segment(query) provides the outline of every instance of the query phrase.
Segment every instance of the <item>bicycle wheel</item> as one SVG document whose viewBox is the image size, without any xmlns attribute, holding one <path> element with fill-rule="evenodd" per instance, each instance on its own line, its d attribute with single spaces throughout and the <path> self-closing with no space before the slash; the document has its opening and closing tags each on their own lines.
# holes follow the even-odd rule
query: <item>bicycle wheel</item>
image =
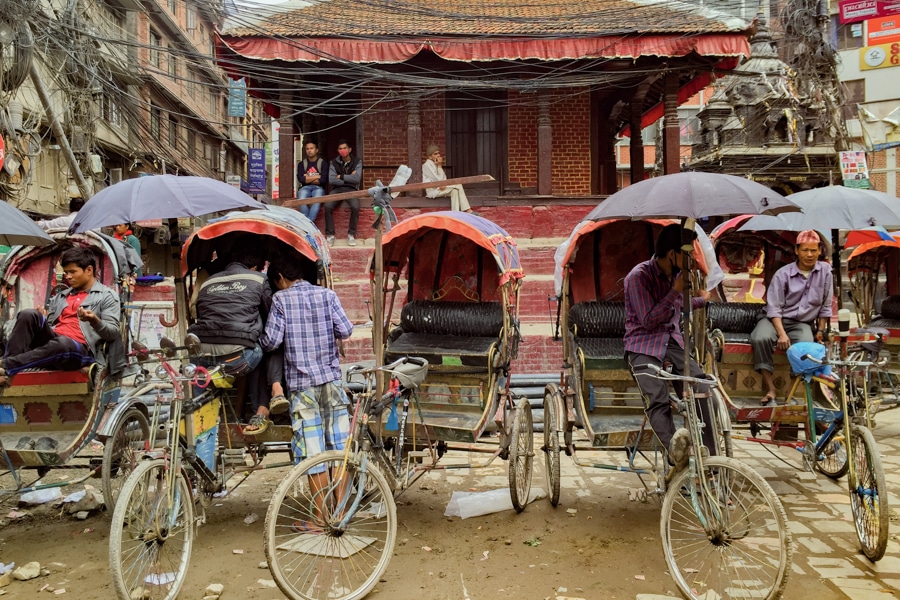
<svg viewBox="0 0 900 600">
<path fill-rule="evenodd" d="M 889 519 L 888 494 L 879 451 L 873 436 L 867 428 L 860 426 L 852 426 L 851 431 L 850 453 L 855 465 L 857 482 L 850 482 L 850 496 L 851 508 L 862 552 L 873 562 L 881 559 L 884 555 L 888 541 Z"/>
<path fill-rule="evenodd" d="M 516 404 L 511 433 L 509 437 L 510 442 L 509 455 L 509 484 L 512 503 L 517 512 L 523 511 L 527 504 L 531 486 L 533 466 L 533 424 L 530 404 L 528 398 L 522 398 Z"/>
<path fill-rule="evenodd" d="M 370 461 L 364 472 L 355 455 L 345 461 L 345 451 L 327 451 L 304 461 L 295 467 L 276 489 L 267 513 L 265 527 L 265 549 L 269 568 L 277 585 L 285 595 L 293 600 L 341 599 L 350 600 L 362 598 L 375 586 L 386 569 L 392 555 L 396 541 L 397 520 L 392 491 L 384 476 Z"/>
<path fill-rule="evenodd" d="M 124 600 L 139 598 L 146 600 L 175 600 L 184 584 L 190 558 L 194 533 L 193 506 L 190 488 L 182 473 L 176 473 L 170 507 L 167 483 L 168 467 L 164 459 L 141 462 L 125 481 L 113 515 L 110 532 L 110 567 L 118 597 Z"/>
<path fill-rule="evenodd" d="M 543 406 L 544 411 L 543 420 L 543 433 L 544 443 L 543 447 L 545 462 L 545 470 L 549 491 L 549 498 L 552 506 L 558 506 L 560 494 L 560 453 L 559 434 L 557 430 L 558 414 L 556 399 L 560 392 L 556 384 L 549 384 L 545 391 Z"/>
<path fill-rule="evenodd" d="M 734 599 L 756 598 L 769 600 L 780 598 L 789 574 L 791 558 L 791 538 L 784 509 L 774 492 L 761 476 L 744 464 L 726 457 L 710 457 L 704 461 L 711 488 L 717 497 L 709 500 L 703 497 L 701 489 L 693 483 L 694 469 L 685 469 L 675 475 L 663 502 L 661 517 L 661 536 L 666 563 L 683 597 L 689 599 L 709 598 Z M 699 514 L 694 507 L 690 488 L 695 488 L 698 507 L 706 507 L 710 501 L 721 510 L 720 516 L 711 515 L 715 508 Z"/>
<path fill-rule="evenodd" d="M 718 445 L 718 453 L 720 456 L 733 457 L 733 441 L 731 435 L 731 425 L 730 416 L 720 392 L 717 388 L 711 388 L 711 395 L 710 412 L 714 411 L 714 415 L 716 431 L 716 438 Z"/>
<path fill-rule="evenodd" d="M 101 471 L 103 497 L 108 511 L 114 510 L 119 494 L 127 478 L 141 460 L 140 451 L 144 449 L 146 440 L 150 438 L 150 425 L 146 416 L 136 408 L 132 407 L 127 410 L 119 420 L 109 438 L 105 440 Z"/>
<path fill-rule="evenodd" d="M 815 467 L 822 473 L 828 477 L 836 480 L 846 475 L 849 467 L 846 444 L 839 433 L 836 437 L 841 439 L 832 438 L 825 447 L 819 454 L 815 463 Z"/>
</svg>

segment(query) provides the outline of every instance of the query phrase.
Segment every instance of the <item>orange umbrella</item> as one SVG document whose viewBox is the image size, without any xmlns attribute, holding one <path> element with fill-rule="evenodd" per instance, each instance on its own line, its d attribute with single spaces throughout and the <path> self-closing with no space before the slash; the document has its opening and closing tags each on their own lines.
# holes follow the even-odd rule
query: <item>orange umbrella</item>
<svg viewBox="0 0 900 600">
<path fill-rule="evenodd" d="M 868 228 L 850 231 L 847 236 L 844 247 L 853 247 L 861 244 L 882 242 L 886 245 L 900 247 L 900 243 L 894 238 L 887 231 L 880 227 L 872 227 Z"/>
<path fill-rule="evenodd" d="M 900 247 L 900 236 L 894 236 L 892 241 L 883 240 L 863 243 L 855 247 L 848 257 L 848 261 L 853 258 L 879 248 L 891 248 Z"/>
</svg>

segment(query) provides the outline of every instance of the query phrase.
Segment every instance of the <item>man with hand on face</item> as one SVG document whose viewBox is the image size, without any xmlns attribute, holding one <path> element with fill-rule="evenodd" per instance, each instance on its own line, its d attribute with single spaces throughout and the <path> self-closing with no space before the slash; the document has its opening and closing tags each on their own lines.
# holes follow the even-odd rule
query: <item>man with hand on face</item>
<svg viewBox="0 0 900 600">
<path fill-rule="evenodd" d="M 755 369 L 761 373 L 765 395 L 761 402 L 764 406 L 776 399 L 776 389 L 773 378 L 773 356 L 775 348 L 786 350 L 792 343 L 821 341 L 832 313 L 833 277 L 830 265 L 826 262 L 818 260 L 821 251 L 819 235 L 814 231 L 809 230 L 798 233 L 795 249 L 798 261 L 778 269 L 766 289 L 766 317 L 759 320 L 751 335 Z"/>
<path fill-rule="evenodd" d="M 114 376 L 121 374 L 126 366 L 125 354 L 119 324 L 121 310 L 118 297 L 113 291 L 95 279 L 96 259 L 88 248 L 74 247 L 63 252 L 60 260 L 69 288 L 52 298 L 48 308 L 27 309 L 19 311 L 7 344 L 0 371 L 0 385 L 8 383 L 9 378 L 23 370 L 31 368 L 74 370 L 96 361 L 101 364 L 108 364 L 110 373 Z M 108 346 L 104 354 L 102 346 L 105 342 Z"/>
<path fill-rule="evenodd" d="M 673 373 L 683 375 L 684 359 L 684 342 L 680 327 L 680 321 L 685 281 L 681 272 L 686 263 L 682 248 L 683 243 L 692 244 L 697 234 L 677 224 L 665 226 L 658 237 L 653 257 L 635 266 L 624 281 L 626 320 L 624 342 L 626 357 L 644 399 L 646 415 L 654 432 L 669 455 L 669 461 L 677 470 L 685 467 L 689 458 L 690 435 L 686 428 L 675 429 L 668 391 L 668 383 L 655 377 L 655 371 L 647 367 L 653 365 L 660 368 L 670 365 Z M 703 441 L 712 455 L 716 454 L 715 438 L 711 426 L 703 429 Z M 692 308 L 701 308 L 709 298 L 708 291 L 700 291 L 692 301 Z M 690 377 L 703 377 L 705 373 L 693 359 L 690 365 Z M 710 423 L 707 401 L 698 402 L 704 422 Z M 698 386 L 694 388 L 699 399 L 709 393 L 708 386 Z M 682 394 L 682 384 L 675 382 L 676 393 Z"/>
</svg>

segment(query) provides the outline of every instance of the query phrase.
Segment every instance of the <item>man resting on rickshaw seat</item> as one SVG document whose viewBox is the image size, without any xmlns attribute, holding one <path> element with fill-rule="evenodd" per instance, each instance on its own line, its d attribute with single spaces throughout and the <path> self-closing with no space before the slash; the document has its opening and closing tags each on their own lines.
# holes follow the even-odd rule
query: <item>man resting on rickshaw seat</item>
<svg viewBox="0 0 900 600">
<path fill-rule="evenodd" d="M 66 282 L 70 287 L 52 298 L 48 308 L 26 309 L 18 313 L 7 343 L 0 370 L 0 385 L 6 385 L 15 374 L 27 369 L 36 368 L 66 370 L 77 370 L 91 363 L 108 364 L 110 374 L 115 377 L 123 373 L 126 363 L 124 348 L 120 331 L 121 308 L 117 294 L 95 279 L 96 259 L 92 251 L 86 248 L 76 247 L 64 251 L 60 259 Z"/>
<path fill-rule="evenodd" d="M 265 255 L 251 235 L 235 241 L 227 266 L 210 277 L 200 286 L 196 301 L 196 320 L 187 330 L 200 339 L 202 356 L 197 362 L 205 366 L 222 365 L 225 373 L 234 376 L 246 376 L 254 413 L 244 430 L 245 435 L 259 435 L 268 428 L 270 413 L 286 412 L 288 406 L 280 381 L 270 381 L 267 374 L 270 369 L 281 370 L 273 361 L 266 360 L 265 368 L 260 368 L 264 354 L 259 342 L 272 303 L 272 293 L 265 275 L 261 273 L 265 263 Z M 272 397 L 270 402 L 266 383 L 272 384 Z"/>
<path fill-rule="evenodd" d="M 774 349 L 786 350 L 792 343 L 815 340 L 820 342 L 832 315 L 833 277 L 830 264 L 817 260 L 821 252 L 820 238 L 814 230 L 799 232 L 795 248 L 798 260 L 781 268 L 774 274 L 766 290 L 766 317 L 759 320 L 751 335 L 751 343 L 754 355 L 754 368 L 761 373 L 765 395 L 760 402 L 765 405 L 776 399 L 776 390 L 773 376 L 774 368 Z"/>
<path fill-rule="evenodd" d="M 689 461 L 690 435 L 686 428 L 675 429 L 667 382 L 653 376 L 654 372 L 646 367 L 651 364 L 662 368 L 670 366 L 674 374 L 682 374 L 684 365 L 684 344 L 680 326 L 684 281 L 680 273 L 685 263 L 682 247 L 682 234 L 692 242 L 697 237 L 693 231 L 684 231 L 680 225 L 674 224 L 663 228 L 658 237 L 653 257 L 635 266 L 627 276 L 624 283 L 626 317 L 624 343 L 626 357 L 635 380 L 643 396 L 647 418 L 658 439 L 667 450 L 670 463 L 680 471 Z M 704 423 L 712 423 L 708 414 L 708 402 L 703 401 L 709 393 L 709 387 L 698 385 L 695 390 Z M 716 454 L 715 436 L 711 426 L 703 429 L 703 443 L 712 455 Z M 701 308 L 706 302 L 710 293 L 701 290 L 692 301 L 693 308 Z M 703 377 L 704 373 L 695 360 L 690 361 L 690 377 Z M 683 390 L 680 382 L 674 382 L 675 391 L 681 396 Z"/>
</svg>

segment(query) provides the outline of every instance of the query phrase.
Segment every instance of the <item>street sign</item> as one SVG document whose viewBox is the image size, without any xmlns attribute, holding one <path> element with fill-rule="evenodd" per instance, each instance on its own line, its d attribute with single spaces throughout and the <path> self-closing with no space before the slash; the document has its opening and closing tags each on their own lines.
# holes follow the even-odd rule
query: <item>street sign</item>
<svg viewBox="0 0 900 600">
<path fill-rule="evenodd" d="M 236 188 L 240 189 L 241 179 L 240 175 L 226 175 L 226 183 Z"/>
<path fill-rule="evenodd" d="M 261 194 L 266 192 L 266 150 L 263 148 L 250 148 L 248 156 L 248 193 L 255 194 Z"/>
<path fill-rule="evenodd" d="M 229 78 L 228 113 L 228 117 L 245 117 L 247 110 L 246 87 L 245 78 L 235 80 Z"/>
</svg>

